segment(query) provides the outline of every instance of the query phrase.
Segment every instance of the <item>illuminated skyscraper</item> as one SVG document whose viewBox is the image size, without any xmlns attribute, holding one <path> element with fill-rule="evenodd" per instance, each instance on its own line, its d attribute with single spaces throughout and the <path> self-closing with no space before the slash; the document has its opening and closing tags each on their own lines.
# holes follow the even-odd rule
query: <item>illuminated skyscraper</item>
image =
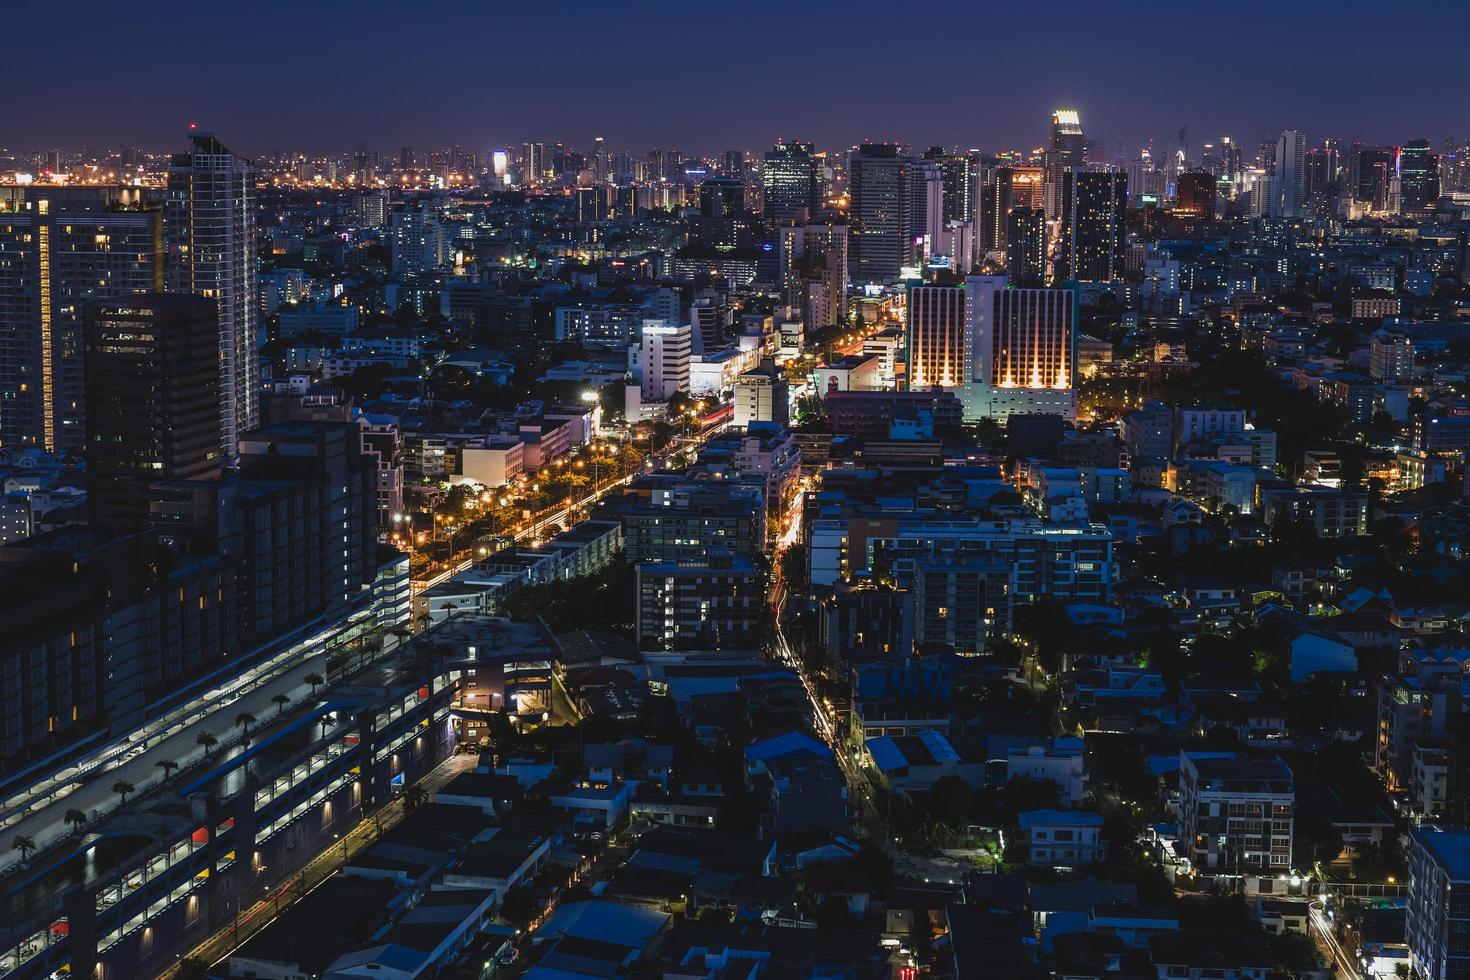
<svg viewBox="0 0 1470 980">
<path fill-rule="evenodd" d="M 1120 171 L 1097 171 L 1071 170 L 1063 175 L 1063 203 L 1061 239 L 1056 258 L 1055 280 L 1072 279 L 1082 281 L 1110 281 L 1121 277 L 1125 242 L 1125 212 L 1127 197 L 1127 174 Z"/>
<path fill-rule="evenodd" d="M 448 259 L 448 242 L 438 209 L 428 202 L 416 201 L 405 204 L 393 213 L 391 227 L 391 270 L 394 277 L 400 279 L 435 271 Z"/>
<path fill-rule="evenodd" d="M 690 325 L 671 325 L 663 320 L 649 319 L 644 321 L 641 333 L 641 392 L 643 403 L 665 402 L 676 393 L 689 391 L 691 358 L 693 350 L 692 329 Z"/>
<path fill-rule="evenodd" d="M 778 223 L 809 220 L 817 216 L 820 205 L 820 175 L 813 145 L 809 143 L 778 143 L 765 156 L 763 172 L 764 198 L 764 212 L 767 220 Z"/>
<path fill-rule="evenodd" d="M 1239 182 L 1243 171 L 1242 152 L 1241 146 L 1229 136 L 1224 136 L 1221 142 L 1221 175 L 1233 183 Z"/>
<path fill-rule="evenodd" d="M 533 186 L 541 184 L 549 174 L 549 162 L 546 155 L 546 147 L 544 143 L 525 143 L 522 149 L 522 179 L 524 184 Z"/>
<path fill-rule="evenodd" d="M 912 263 L 913 245 L 911 198 L 912 188 L 911 163 L 896 144 L 865 144 L 853 151 L 849 158 L 850 206 L 850 280 L 856 284 L 892 284 L 899 280 L 902 268 Z"/>
<path fill-rule="evenodd" d="M 1003 419 L 1016 414 L 1058 414 L 1070 419 L 1076 416 L 1076 341 L 1078 308 L 1074 291 L 1069 288 L 1008 288 L 1006 276 L 985 276 L 966 279 L 966 351 L 973 370 L 961 394 L 966 419 L 993 418 Z"/>
<path fill-rule="evenodd" d="M 80 450 L 85 438 L 85 408 L 82 309 L 90 299 L 162 290 L 164 280 L 163 221 L 161 213 L 147 202 L 144 191 L 138 188 L 33 186 L 0 187 L 0 446 L 10 449 Z"/>
<path fill-rule="evenodd" d="M 190 151 L 174 155 L 169 169 L 165 216 L 168 250 L 167 277 L 170 291 L 197 293 L 215 301 L 218 309 L 222 456 L 227 462 L 236 459 L 238 435 L 259 425 L 258 354 L 260 335 L 258 320 L 255 197 L 255 167 L 250 161 L 233 154 L 210 133 L 192 132 Z"/>
<path fill-rule="evenodd" d="M 967 381 L 965 289 L 952 286 L 916 286 L 909 290 L 907 303 L 908 383 L 911 390 L 920 390 L 937 386 L 956 390 Z"/>
<path fill-rule="evenodd" d="M 1062 205 L 1062 185 L 1065 173 L 1074 168 L 1087 166 L 1088 161 L 1087 148 L 1088 144 L 1076 109 L 1063 108 L 1054 111 L 1052 119 L 1050 145 L 1045 158 L 1045 207 L 1049 218 L 1059 217 Z"/>
</svg>

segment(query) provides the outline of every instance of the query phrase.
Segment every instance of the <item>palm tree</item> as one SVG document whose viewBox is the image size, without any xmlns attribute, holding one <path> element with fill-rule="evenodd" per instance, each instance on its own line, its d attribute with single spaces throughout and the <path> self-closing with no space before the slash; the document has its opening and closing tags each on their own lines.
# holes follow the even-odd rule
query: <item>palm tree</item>
<svg viewBox="0 0 1470 980">
<path fill-rule="evenodd" d="M 207 732 L 200 732 L 196 738 L 196 743 L 204 747 L 206 760 L 210 757 L 211 752 L 213 748 L 219 741 L 217 737 Z"/>
<path fill-rule="evenodd" d="M 22 864 L 27 864 L 30 855 L 36 848 L 35 841 L 30 836 L 19 835 L 13 839 L 12 848 L 20 853 L 20 859 Z"/>
<path fill-rule="evenodd" d="M 112 786 L 112 790 L 120 796 L 121 800 L 121 804 L 125 805 L 127 800 L 128 795 L 135 791 L 134 785 L 125 780 L 118 780 Z"/>
<path fill-rule="evenodd" d="M 271 698 L 271 701 L 277 705 L 278 709 L 278 716 L 284 713 L 285 708 L 291 699 L 283 693 L 278 693 Z"/>
<path fill-rule="evenodd" d="M 314 696 L 316 688 L 324 683 L 325 679 L 321 674 L 313 672 L 306 675 L 303 678 L 310 687 L 310 693 Z"/>
<path fill-rule="evenodd" d="M 236 726 L 242 728 L 243 732 L 243 740 L 248 745 L 251 727 L 256 723 L 257 719 L 253 714 L 247 711 L 243 711 L 236 715 L 235 722 Z"/>
<path fill-rule="evenodd" d="M 179 764 L 172 760 L 160 760 L 154 764 L 163 771 L 164 777 L 165 783 L 171 778 L 172 772 L 179 768 Z"/>
<path fill-rule="evenodd" d="M 79 809 L 71 808 L 65 811 L 63 818 L 64 822 L 72 827 L 73 832 L 79 832 L 82 826 L 86 823 L 87 819 L 85 813 Z"/>
<path fill-rule="evenodd" d="M 428 801 L 428 793 L 421 785 L 413 784 L 406 789 L 404 795 L 404 811 L 409 813 Z"/>
</svg>

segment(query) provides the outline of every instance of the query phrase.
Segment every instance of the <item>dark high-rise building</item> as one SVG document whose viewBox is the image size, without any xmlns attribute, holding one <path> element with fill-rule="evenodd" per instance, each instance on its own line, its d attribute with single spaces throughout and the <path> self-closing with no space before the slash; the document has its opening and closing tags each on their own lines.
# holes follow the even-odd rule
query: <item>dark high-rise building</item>
<svg viewBox="0 0 1470 980">
<path fill-rule="evenodd" d="M 174 156 L 169 171 L 165 213 L 169 257 L 167 275 L 170 292 L 200 293 L 217 303 L 221 410 L 221 449 L 226 462 L 235 459 L 239 434 L 259 424 L 258 353 L 260 334 L 258 318 L 255 195 L 255 169 L 253 163 L 232 153 L 210 133 L 190 133 L 191 150 Z"/>
<path fill-rule="evenodd" d="M 1048 216 L 1054 218 L 1060 216 L 1062 204 L 1062 186 L 1067 172 L 1074 168 L 1085 167 L 1088 162 L 1088 142 L 1080 122 L 1080 116 L 1076 109 L 1057 109 L 1052 116 L 1050 145 L 1045 156 L 1045 206 Z"/>
<path fill-rule="evenodd" d="M 936 161 L 941 169 L 943 184 L 943 217 L 946 222 L 968 222 L 974 220 L 976 208 L 975 196 L 977 187 L 978 157 L 973 152 L 949 154 L 940 146 L 928 148 L 924 155 L 924 159 Z"/>
<path fill-rule="evenodd" d="M 1353 199 L 1369 211 L 1387 211 L 1391 179 L 1393 175 L 1393 150 L 1382 147 L 1368 147 L 1354 146 L 1351 171 Z"/>
<path fill-rule="evenodd" d="M 851 281 L 856 284 L 890 284 L 899 280 L 903 266 L 911 265 L 913 249 L 911 194 L 912 190 L 911 163 L 896 144 L 864 144 L 851 153 L 849 160 L 850 204 L 849 210 L 850 230 L 849 255 Z"/>
<path fill-rule="evenodd" d="M 1273 217 L 1300 218 L 1304 212 L 1304 190 L 1305 142 L 1302 132 L 1295 130 L 1287 130 L 1282 132 L 1276 146 L 1273 164 L 1273 174 L 1271 186 L 1273 197 L 1269 202 L 1269 214 Z"/>
<path fill-rule="evenodd" d="M 848 229 L 846 225 L 829 221 L 824 223 L 789 224 L 778 229 L 778 277 L 781 284 L 783 304 L 801 311 L 802 318 L 809 329 L 843 323 L 847 317 L 848 254 Z"/>
<path fill-rule="evenodd" d="M 744 211 L 744 186 L 742 181 L 731 177 L 707 177 L 699 186 L 699 200 L 701 215 L 706 218 L 718 219 L 736 217 Z"/>
<path fill-rule="evenodd" d="M 1056 278 L 1084 281 L 1109 281 L 1121 276 L 1125 242 L 1125 212 L 1127 197 L 1127 175 L 1120 171 L 1095 171 L 1073 170 L 1063 175 L 1063 204 L 1061 242 L 1058 250 Z"/>
<path fill-rule="evenodd" d="M 923 159 L 912 161 L 909 168 L 910 180 L 910 236 L 915 243 L 923 243 L 922 255 L 915 258 L 925 258 L 937 251 L 947 253 L 947 245 L 941 245 L 945 232 L 943 201 L 944 196 L 942 168 L 937 161 Z"/>
<path fill-rule="evenodd" d="M 1398 163 L 1401 208 L 1406 211 L 1421 210 L 1434 206 L 1440 197 L 1439 163 L 1437 155 L 1431 150 L 1428 139 L 1416 139 L 1408 142 L 1399 150 Z"/>
<path fill-rule="evenodd" d="M 1007 271 L 1010 282 L 1017 287 L 1034 287 L 1044 285 L 1046 273 L 1047 241 L 1047 226 L 1045 210 L 1036 208 L 1014 208 L 1008 217 Z"/>
<path fill-rule="evenodd" d="M 722 169 L 722 175 L 744 181 L 746 174 L 745 155 L 743 150 L 727 150 L 724 154 Z"/>
<path fill-rule="evenodd" d="M 698 189 L 700 214 L 692 229 L 691 244 L 722 248 L 732 248 L 752 243 L 752 227 L 746 218 L 744 182 L 736 178 L 724 176 L 709 176 L 701 182 Z"/>
<path fill-rule="evenodd" d="M 1007 216 L 1013 208 L 1044 208 L 1044 169 L 1040 167 L 1012 165 L 982 169 L 978 183 L 979 248 L 983 251 L 1005 249 L 1008 242 Z"/>
<path fill-rule="evenodd" d="M 1008 228 L 1007 223 L 1009 213 L 1013 206 L 1015 169 L 1008 167 L 997 167 L 984 175 L 984 179 L 980 183 L 980 223 L 979 248 L 983 251 L 1003 248 L 1007 245 Z"/>
<path fill-rule="evenodd" d="M 809 143 L 778 143 L 765 156 L 763 175 L 765 216 L 768 221 L 779 223 L 808 220 L 816 217 L 820 204 L 820 173 L 813 145 Z"/>
<path fill-rule="evenodd" d="M 0 447 L 80 450 L 85 438 L 85 407 L 82 311 L 89 299 L 162 290 L 164 282 L 163 217 L 138 188 L 33 186 L 0 187 Z"/>
<path fill-rule="evenodd" d="M 588 223 L 607 219 L 607 197 L 605 189 L 601 187 L 584 187 L 576 189 L 575 196 L 576 220 L 580 223 Z"/>
<path fill-rule="evenodd" d="M 92 523 L 98 527 L 138 529 L 149 525 L 150 485 L 165 480 L 210 478 L 220 470 L 220 411 L 216 303 L 200 296 L 151 294 L 121 299 L 94 301 L 85 312 L 88 507 Z"/>
<path fill-rule="evenodd" d="M 221 551 L 242 566 L 240 631 L 248 639 L 263 640 L 313 615 L 342 616 L 373 579 L 377 568 L 376 551 L 378 532 L 376 461 L 363 451 L 360 425 L 353 423 L 293 421 L 274 424 L 240 435 L 240 479 L 222 485 Z"/>
<path fill-rule="evenodd" d="M 1190 170 L 1177 175 L 1175 212 L 1181 216 L 1208 219 L 1213 218 L 1215 213 L 1216 183 L 1215 178 L 1203 170 Z"/>
<path fill-rule="evenodd" d="M 1324 141 L 1324 145 L 1307 151 L 1305 158 L 1304 185 L 1304 197 L 1309 201 L 1320 198 L 1329 193 L 1329 188 L 1336 185 L 1341 164 L 1336 144 L 1331 141 Z"/>
</svg>

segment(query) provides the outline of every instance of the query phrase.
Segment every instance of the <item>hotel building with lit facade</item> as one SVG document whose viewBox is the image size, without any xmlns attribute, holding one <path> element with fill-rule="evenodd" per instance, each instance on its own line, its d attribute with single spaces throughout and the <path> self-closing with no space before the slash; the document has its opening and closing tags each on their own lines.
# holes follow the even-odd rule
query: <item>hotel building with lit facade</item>
<svg viewBox="0 0 1470 980">
<path fill-rule="evenodd" d="M 1011 288 L 1005 276 L 968 276 L 963 286 L 918 286 L 910 290 L 908 301 L 909 387 L 915 391 L 938 387 L 958 392 L 967 422 L 989 417 L 1002 420 L 1017 414 L 1055 414 L 1070 419 L 1076 415 L 1077 331 L 1078 302 L 1072 288 Z"/>
</svg>

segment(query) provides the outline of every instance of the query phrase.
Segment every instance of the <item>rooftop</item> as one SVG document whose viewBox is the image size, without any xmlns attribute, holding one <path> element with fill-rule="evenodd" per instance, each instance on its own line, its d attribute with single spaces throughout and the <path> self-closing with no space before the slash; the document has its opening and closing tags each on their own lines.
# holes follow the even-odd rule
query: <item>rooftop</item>
<svg viewBox="0 0 1470 980">
<path fill-rule="evenodd" d="M 1426 824 L 1411 832 L 1411 836 L 1445 872 L 1452 881 L 1470 881 L 1470 829 L 1453 829 L 1445 830 Z"/>
</svg>

